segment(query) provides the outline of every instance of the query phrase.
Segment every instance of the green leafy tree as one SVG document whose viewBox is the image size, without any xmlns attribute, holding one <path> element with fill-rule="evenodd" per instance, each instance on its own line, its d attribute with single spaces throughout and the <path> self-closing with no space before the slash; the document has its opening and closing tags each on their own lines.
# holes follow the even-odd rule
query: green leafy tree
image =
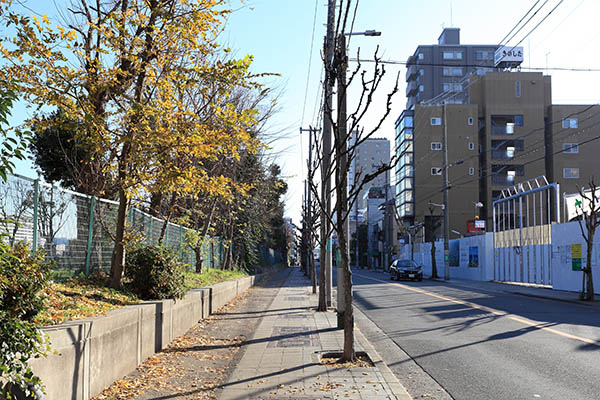
<svg viewBox="0 0 600 400">
<path fill-rule="evenodd" d="M 3 127 L 8 124 L 8 119 L 13 104 L 17 99 L 16 91 L 13 85 L 1 80 L 0 81 L 0 165 L 0 178 L 6 182 L 7 178 L 7 174 L 14 172 L 15 164 L 14 159 L 25 160 L 25 152 L 29 138 L 29 133 L 25 131 L 17 130 L 12 131 L 12 136 L 10 130 Z"/>
</svg>

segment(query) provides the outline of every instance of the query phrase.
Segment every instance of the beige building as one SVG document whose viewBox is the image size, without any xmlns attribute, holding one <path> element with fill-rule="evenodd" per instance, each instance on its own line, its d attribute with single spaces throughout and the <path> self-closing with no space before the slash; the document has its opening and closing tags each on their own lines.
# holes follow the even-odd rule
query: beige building
<svg viewBox="0 0 600 400">
<path fill-rule="evenodd" d="M 428 202 L 442 204 L 442 132 L 446 128 L 448 141 L 450 231 L 468 234 L 467 224 L 477 214 L 491 227 L 491 205 L 501 194 L 502 189 L 544 174 L 550 182 L 559 182 L 561 192 L 574 193 L 578 186 L 587 186 L 591 176 L 600 177 L 600 163 L 596 162 L 595 154 L 600 154 L 600 141 L 591 140 L 599 134 L 596 128 L 600 122 L 600 106 L 580 105 L 551 105 L 551 78 L 540 73 L 528 72 L 490 72 L 482 76 L 472 76 L 469 85 L 469 104 L 436 105 L 432 106 L 415 105 L 413 109 L 404 111 L 396 123 L 396 151 L 402 158 L 396 170 L 396 208 L 405 225 L 412 225 L 416 222 L 424 222 L 427 230 L 437 227 L 437 236 L 441 236 L 441 207 L 434 207 L 434 218 L 429 217 Z M 480 210 L 475 206 L 480 201 L 483 206 Z"/>
<path fill-rule="evenodd" d="M 359 182 L 367 174 L 372 174 L 383 164 L 388 164 L 390 161 L 390 141 L 384 138 L 369 138 L 363 142 L 358 146 L 351 163 L 349 171 L 349 188 L 351 189 L 354 184 L 355 179 Z M 388 170 L 385 174 L 381 174 L 364 186 L 358 194 L 356 201 L 358 203 L 353 208 L 351 215 L 355 220 L 357 211 L 360 223 L 361 217 L 367 206 L 367 194 L 370 188 L 375 187 L 383 188 L 389 185 L 390 179 L 390 174 Z M 388 198 L 393 198 L 393 193 L 388 193 Z M 355 140 L 353 135 L 351 140 Z"/>
</svg>

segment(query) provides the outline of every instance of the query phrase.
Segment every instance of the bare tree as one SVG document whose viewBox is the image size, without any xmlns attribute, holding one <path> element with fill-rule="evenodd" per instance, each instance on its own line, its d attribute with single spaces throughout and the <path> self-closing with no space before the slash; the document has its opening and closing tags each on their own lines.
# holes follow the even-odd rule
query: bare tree
<svg viewBox="0 0 600 400">
<path fill-rule="evenodd" d="M 8 241 L 11 246 L 15 244 L 19 229 L 24 225 L 24 220 L 28 219 L 32 220 L 33 200 L 33 190 L 31 184 L 16 179 L 14 180 L 9 180 L 1 186 L 0 201 L 0 233 L 8 235 Z"/>
<path fill-rule="evenodd" d="M 326 177 L 336 176 L 334 188 L 323 196 L 316 184 L 312 185 L 311 190 L 319 205 L 321 211 L 325 211 L 324 196 L 335 199 L 333 211 L 325 214 L 337 238 L 339 268 L 343 271 L 342 283 L 338 281 L 338 287 L 343 287 L 343 297 L 342 304 L 338 304 L 338 324 L 344 327 L 344 348 L 340 362 L 354 361 L 356 357 L 354 347 L 354 324 L 352 290 L 352 273 L 350 267 L 348 220 L 350 211 L 362 188 L 381 174 L 393 169 L 398 159 L 394 156 L 389 163 L 381 163 L 372 174 L 357 170 L 352 183 L 348 185 L 349 169 L 358 147 L 376 133 L 391 111 L 392 96 L 398 91 L 399 76 L 396 77 L 395 85 L 389 93 L 380 119 L 368 130 L 359 127 L 373 102 L 374 96 L 379 88 L 386 71 L 376 50 L 374 57 L 373 69 L 369 71 L 363 70 L 359 60 L 346 81 L 347 60 L 345 40 L 347 22 L 350 9 L 350 1 L 342 0 L 337 21 L 335 45 L 335 56 L 332 66 L 326 63 L 327 75 L 337 81 L 337 114 L 335 118 L 332 109 L 324 109 L 326 117 L 330 119 L 333 128 L 335 145 L 329 154 L 334 161 L 324 173 Z M 350 113 L 346 113 L 346 95 L 350 87 L 356 83 L 360 88 L 355 107 Z M 322 142 L 315 136 L 317 151 L 314 169 L 321 168 L 323 159 Z M 325 245 L 330 232 L 326 236 L 321 238 L 321 246 Z M 320 286 L 322 291 L 325 286 L 322 281 Z M 324 281 L 324 273 L 320 277 Z"/>
<path fill-rule="evenodd" d="M 590 188 L 587 192 L 582 188 L 577 188 L 583 201 L 576 201 L 576 208 L 581 209 L 581 217 L 578 221 L 582 236 L 586 243 L 586 266 L 582 269 L 583 273 L 582 278 L 582 290 L 579 297 L 583 300 L 594 301 L 594 290 L 592 272 L 592 255 L 594 236 L 596 229 L 600 224 L 600 200 L 599 189 L 596 185 L 592 176 L 589 183 Z"/>
</svg>

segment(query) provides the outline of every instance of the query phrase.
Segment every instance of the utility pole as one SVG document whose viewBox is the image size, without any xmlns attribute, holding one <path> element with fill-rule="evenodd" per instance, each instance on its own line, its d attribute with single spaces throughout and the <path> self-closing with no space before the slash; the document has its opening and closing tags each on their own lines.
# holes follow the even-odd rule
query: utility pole
<svg viewBox="0 0 600 400">
<path fill-rule="evenodd" d="M 325 40 L 325 66 L 323 128 L 321 178 L 321 197 L 324 205 L 321 209 L 321 237 L 320 266 L 325 272 L 325 294 L 327 307 L 331 307 L 332 303 L 332 270 L 331 243 L 329 215 L 331 214 L 331 181 L 329 173 L 330 171 L 332 142 L 331 138 L 332 100 L 332 89 L 333 85 L 332 74 L 332 65 L 334 50 L 335 10 L 336 0 L 328 0 L 327 28 L 327 32 Z"/>
<path fill-rule="evenodd" d="M 307 131 L 309 134 L 309 141 L 307 179 L 308 183 L 307 202 L 307 209 L 306 213 L 308 222 L 308 235 L 307 239 L 308 243 L 308 249 L 307 274 L 310 276 L 313 289 L 313 293 L 316 293 L 316 278 L 313 270 L 314 266 L 312 262 L 313 255 L 312 240 L 313 221 L 312 212 L 312 144 L 313 134 L 316 134 L 316 129 L 311 127 L 307 129 L 300 128 L 300 134 Z"/>
<path fill-rule="evenodd" d="M 447 159 L 448 161 L 447 136 L 447 122 L 446 103 L 444 100 L 442 107 L 443 107 L 442 120 L 442 138 L 443 158 L 442 162 L 443 166 L 442 170 L 443 200 L 444 235 L 444 264 L 445 268 L 444 273 L 444 280 L 450 280 L 449 265 L 449 219 L 448 196 L 449 184 Z"/>
<path fill-rule="evenodd" d="M 358 209 L 360 199 L 357 193 L 357 198 L 355 198 L 355 267 L 358 269 L 360 265 L 359 254 L 359 221 L 358 217 L 359 207 Z M 357 175 L 358 159 L 355 155 L 354 162 L 354 166 L 353 171 L 354 173 L 353 178 L 353 182 L 354 187 L 358 187 L 357 183 L 358 173 Z M 358 143 L 358 127 L 354 133 L 354 144 Z"/>
<path fill-rule="evenodd" d="M 388 217 L 388 185 L 386 180 L 385 183 L 385 194 L 384 213 L 384 217 L 383 219 L 384 223 L 383 227 L 384 231 L 384 259 L 383 261 L 384 265 L 382 266 L 383 271 L 386 271 L 389 264 L 389 236 L 388 238 L 389 233 L 388 224 L 389 224 Z"/>
</svg>

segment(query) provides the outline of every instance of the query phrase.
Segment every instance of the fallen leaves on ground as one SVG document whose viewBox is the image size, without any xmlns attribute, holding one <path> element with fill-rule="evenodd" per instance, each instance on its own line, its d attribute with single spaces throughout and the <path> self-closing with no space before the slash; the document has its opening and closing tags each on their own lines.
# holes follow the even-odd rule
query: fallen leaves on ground
<svg viewBox="0 0 600 400">
<path fill-rule="evenodd" d="M 93 281 L 79 280 L 73 280 L 62 283 L 56 282 L 51 282 L 42 292 L 47 307 L 36 317 L 36 322 L 45 326 L 50 325 L 54 325 L 71 320 L 77 320 L 94 316 L 103 315 L 108 311 L 113 309 L 122 307 L 126 305 L 139 303 L 139 299 L 133 294 L 123 291 L 118 291 L 101 285 Z"/>
</svg>

